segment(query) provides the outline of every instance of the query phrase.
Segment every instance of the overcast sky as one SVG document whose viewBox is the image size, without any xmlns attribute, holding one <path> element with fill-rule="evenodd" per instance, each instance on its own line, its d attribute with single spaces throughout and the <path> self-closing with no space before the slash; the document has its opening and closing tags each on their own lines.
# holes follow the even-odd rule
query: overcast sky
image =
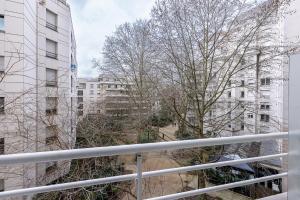
<svg viewBox="0 0 300 200">
<path fill-rule="evenodd" d="M 78 73 L 79 77 L 97 77 L 97 70 L 92 67 L 91 59 L 100 57 L 105 37 L 113 32 L 117 26 L 125 22 L 132 22 L 139 18 L 149 18 L 151 9 L 154 4 L 155 0 L 67 0 L 71 7 L 73 24 L 74 25 L 77 48 Z"/>
</svg>

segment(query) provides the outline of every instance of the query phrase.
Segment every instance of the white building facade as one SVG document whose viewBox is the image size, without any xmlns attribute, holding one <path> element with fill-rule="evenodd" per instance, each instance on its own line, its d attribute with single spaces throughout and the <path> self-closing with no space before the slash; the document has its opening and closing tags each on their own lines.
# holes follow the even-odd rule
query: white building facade
<svg viewBox="0 0 300 200">
<path fill-rule="evenodd" d="M 78 99 L 78 115 L 81 116 L 100 114 L 104 114 L 110 116 L 124 117 L 129 115 L 129 113 L 133 108 L 130 96 L 129 91 L 131 84 L 128 83 L 121 78 L 118 78 L 112 75 L 101 75 L 97 78 L 93 79 L 83 78 L 78 78 L 78 87 L 77 91 Z"/>
<path fill-rule="evenodd" d="M 77 106 L 76 91 L 77 72 L 76 53 L 76 47 L 70 8 L 65 0 L 19 0 L 15 1 L 5 0 L 0 0 L 0 128 L 1 154 L 7 154 L 25 152 L 33 152 L 60 149 L 69 149 L 74 146 L 76 133 L 76 110 Z M 70 162 L 61 162 L 46 163 L 1 167 L 0 172 L 0 191 L 46 184 L 69 172 Z"/>
</svg>

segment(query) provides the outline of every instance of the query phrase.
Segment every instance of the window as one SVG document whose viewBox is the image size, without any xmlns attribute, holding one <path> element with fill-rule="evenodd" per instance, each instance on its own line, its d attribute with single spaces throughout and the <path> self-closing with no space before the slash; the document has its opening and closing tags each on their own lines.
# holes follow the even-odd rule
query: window
<svg viewBox="0 0 300 200">
<path fill-rule="evenodd" d="M 116 90 L 118 87 L 118 85 L 115 85 Z"/>
<path fill-rule="evenodd" d="M 4 179 L 0 179 L 0 192 L 3 192 L 5 190 Z"/>
<path fill-rule="evenodd" d="M 270 105 L 266 104 L 261 104 L 260 107 L 261 110 L 270 110 Z"/>
<path fill-rule="evenodd" d="M 86 83 L 79 83 L 79 88 L 82 89 L 86 89 Z"/>
<path fill-rule="evenodd" d="M 248 113 L 247 116 L 248 118 L 252 119 L 253 118 L 253 114 L 252 113 Z"/>
<path fill-rule="evenodd" d="M 261 114 L 261 120 L 259 121 L 265 122 L 269 122 L 269 117 L 270 119 L 269 115 L 265 114 Z"/>
<path fill-rule="evenodd" d="M 90 95 L 94 95 L 94 90 L 90 90 Z"/>
<path fill-rule="evenodd" d="M 99 84 L 97 84 L 97 88 L 101 88 L 101 85 Z"/>
<path fill-rule="evenodd" d="M 0 97 L 0 114 L 4 114 L 5 110 L 5 98 L 4 97 Z"/>
<path fill-rule="evenodd" d="M 46 86 L 55 87 L 57 86 L 57 70 L 46 68 Z"/>
<path fill-rule="evenodd" d="M 241 98 L 244 98 L 245 96 L 245 92 L 243 91 L 241 91 Z"/>
<path fill-rule="evenodd" d="M 79 96 L 83 96 L 83 90 L 78 90 L 77 95 Z"/>
<path fill-rule="evenodd" d="M 57 42 L 47 39 L 46 40 L 46 56 L 52 58 L 57 59 Z"/>
<path fill-rule="evenodd" d="M 90 84 L 90 88 L 93 89 L 94 88 L 94 84 Z"/>
<path fill-rule="evenodd" d="M 4 16 L 2 15 L 0 15 L 0 31 L 4 31 Z"/>
<path fill-rule="evenodd" d="M 108 85 L 108 88 L 111 88 L 111 85 Z"/>
<path fill-rule="evenodd" d="M 51 11 L 47 9 L 46 12 L 46 27 L 55 31 L 57 31 L 57 14 L 56 14 Z"/>
<path fill-rule="evenodd" d="M 56 97 L 46 97 L 46 114 L 50 115 L 53 114 L 57 114 L 57 110 L 58 98 Z"/>
<path fill-rule="evenodd" d="M 264 86 L 269 86 L 270 84 L 270 78 L 262 78 L 261 81 L 261 85 Z"/>
<path fill-rule="evenodd" d="M 83 97 L 78 97 L 77 102 L 78 103 L 82 103 L 83 101 Z"/>
<path fill-rule="evenodd" d="M 242 121 L 241 126 L 241 130 L 244 130 L 244 123 Z"/>
<path fill-rule="evenodd" d="M 0 155 L 3 155 L 5 152 L 4 139 L 5 138 L 0 138 Z"/>
<path fill-rule="evenodd" d="M 58 164 L 57 161 L 52 161 L 54 162 L 50 162 L 46 163 L 46 173 L 51 173 L 57 169 L 58 168 Z"/>
<path fill-rule="evenodd" d="M 244 87 L 245 85 L 245 81 L 243 80 L 241 80 L 241 87 Z"/>
<path fill-rule="evenodd" d="M 46 129 L 46 144 L 49 145 L 53 144 L 54 143 L 58 140 L 57 134 L 57 130 L 58 130 L 56 125 L 50 125 L 52 126 L 47 126 Z"/>
<path fill-rule="evenodd" d="M 228 98 L 231 98 L 231 92 L 229 90 L 228 94 Z"/>
<path fill-rule="evenodd" d="M 4 56 L 0 56 L 0 73 L 4 73 L 5 69 L 5 63 Z"/>
</svg>

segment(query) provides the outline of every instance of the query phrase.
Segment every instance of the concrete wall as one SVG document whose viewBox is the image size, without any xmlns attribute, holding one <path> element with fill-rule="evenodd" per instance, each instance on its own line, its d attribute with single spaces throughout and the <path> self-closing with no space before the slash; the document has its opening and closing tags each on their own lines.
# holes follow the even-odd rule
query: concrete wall
<svg viewBox="0 0 300 200">
<path fill-rule="evenodd" d="M 69 149 L 74 145 L 76 132 L 76 91 L 77 69 L 71 71 L 71 63 L 77 65 L 76 60 L 76 46 L 69 6 L 54 0 L 49 0 L 44 4 L 40 4 L 38 0 L 18 0 L 14 1 L 4 0 L 0 0 L 0 14 L 5 16 L 5 32 L 0 32 L 0 55 L 5 55 L 5 62 L 7 66 L 4 79 L 0 84 L 0 96 L 5 98 L 6 103 L 5 108 L 5 115 L 0 115 L 0 137 L 5 137 L 5 153 L 30 152 L 59 149 Z M 32 164 L 21 166 L 11 166 L 0 169 L 0 178 L 5 178 L 5 188 L 6 190 L 44 184 L 51 181 L 64 174 L 68 171 L 70 162 L 58 162 L 58 169 L 50 174 L 45 174 L 45 170 L 46 164 Z M 47 145 L 45 141 L 46 137 L 46 126 L 55 125 L 59 126 L 58 137 L 61 144 L 56 144 Z M 50 117 L 45 114 L 46 97 L 58 97 L 58 114 Z M 52 88 L 46 87 L 46 67 L 58 70 L 58 87 Z M 58 58 L 54 59 L 46 57 L 46 37 L 58 43 Z M 46 8 L 57 14 L 58 30 L 54 31 L 46 27 Z M 73 87 L 71 90 L 71 76 L 74 81 Z M 71 61 L 71 55 L 73 55 L 73 61 Z"/>
</svg>

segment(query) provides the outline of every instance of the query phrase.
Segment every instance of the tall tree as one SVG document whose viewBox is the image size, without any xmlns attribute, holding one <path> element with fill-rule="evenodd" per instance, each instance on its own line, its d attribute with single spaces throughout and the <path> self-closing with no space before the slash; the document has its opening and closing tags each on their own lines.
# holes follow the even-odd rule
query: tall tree
<svg viewBox="0 0 300 200">
<path fill-rule="evenodd" d="M 179 99 L 174 97 L 174 108 L 181 123 L 185 124 L 197 134 L 198 138 L 215 137 L 226 130 L 228 123 L 239 118 L 246 108 L 242 103 L 231 98 L 231 89 L 239 86 L 238 79 L 239 74 L 255 71 L 256 66 L 276 66 L 276 60 L 281 59 L 286 50 L 282 48 L 275 38 L 277 33 L 274 27 L 278 21 L 284 7 L 288 5 L 289 0 L 272 0 L 259 4 L 243 0 L 203 0 L 199 1 L 189 0 L 158 0 L 152 12 L 153 33 L 152 42 L 157 45 L 155 49 L 159 52 L 155 68 L 160 71 L 164 80 L 169 80 L 169 83 L 180 89 L 180 103 L 175 103 Z M 208 151 L 202 150 L 199 154 L 199 159 L 202 164 L 208 162 Z M 198 183 L 199 187 L 205 187 L 205 173 L 200 171 Z M 263 52 L 263 59 L 254 59 L 259 53 Z M 186 109 L 181 109 L 183 103 Z M 237 115 L 232 116 L 234 110 Z"/>
<path fill-rule="evenodd" d="M 153 44 L 149 41 L 151 25 L 148 21 L 139 20 L 132 24 L 127 23 L 120 25 L 114 33 L 106 38 L 103 50 L 104 63 L 96 62 L 96 65 L 100 67 L 102 71 L 112 74 L 128 85 L 128 94 L 132 102 L 133 107 L 138 108 L 133 110 L 134 112 L 135 118 L 138 122 L 138 127 L 143 129 L 144 123 L 150 114 L 153 104 L 153 96 L 155 96 L 152 83 L 155 75 L 152 69 L 151 61 L 156 55 L 152 48 Z M 152 77 L 151 82 L 148 76 Z"/>
</svg>

